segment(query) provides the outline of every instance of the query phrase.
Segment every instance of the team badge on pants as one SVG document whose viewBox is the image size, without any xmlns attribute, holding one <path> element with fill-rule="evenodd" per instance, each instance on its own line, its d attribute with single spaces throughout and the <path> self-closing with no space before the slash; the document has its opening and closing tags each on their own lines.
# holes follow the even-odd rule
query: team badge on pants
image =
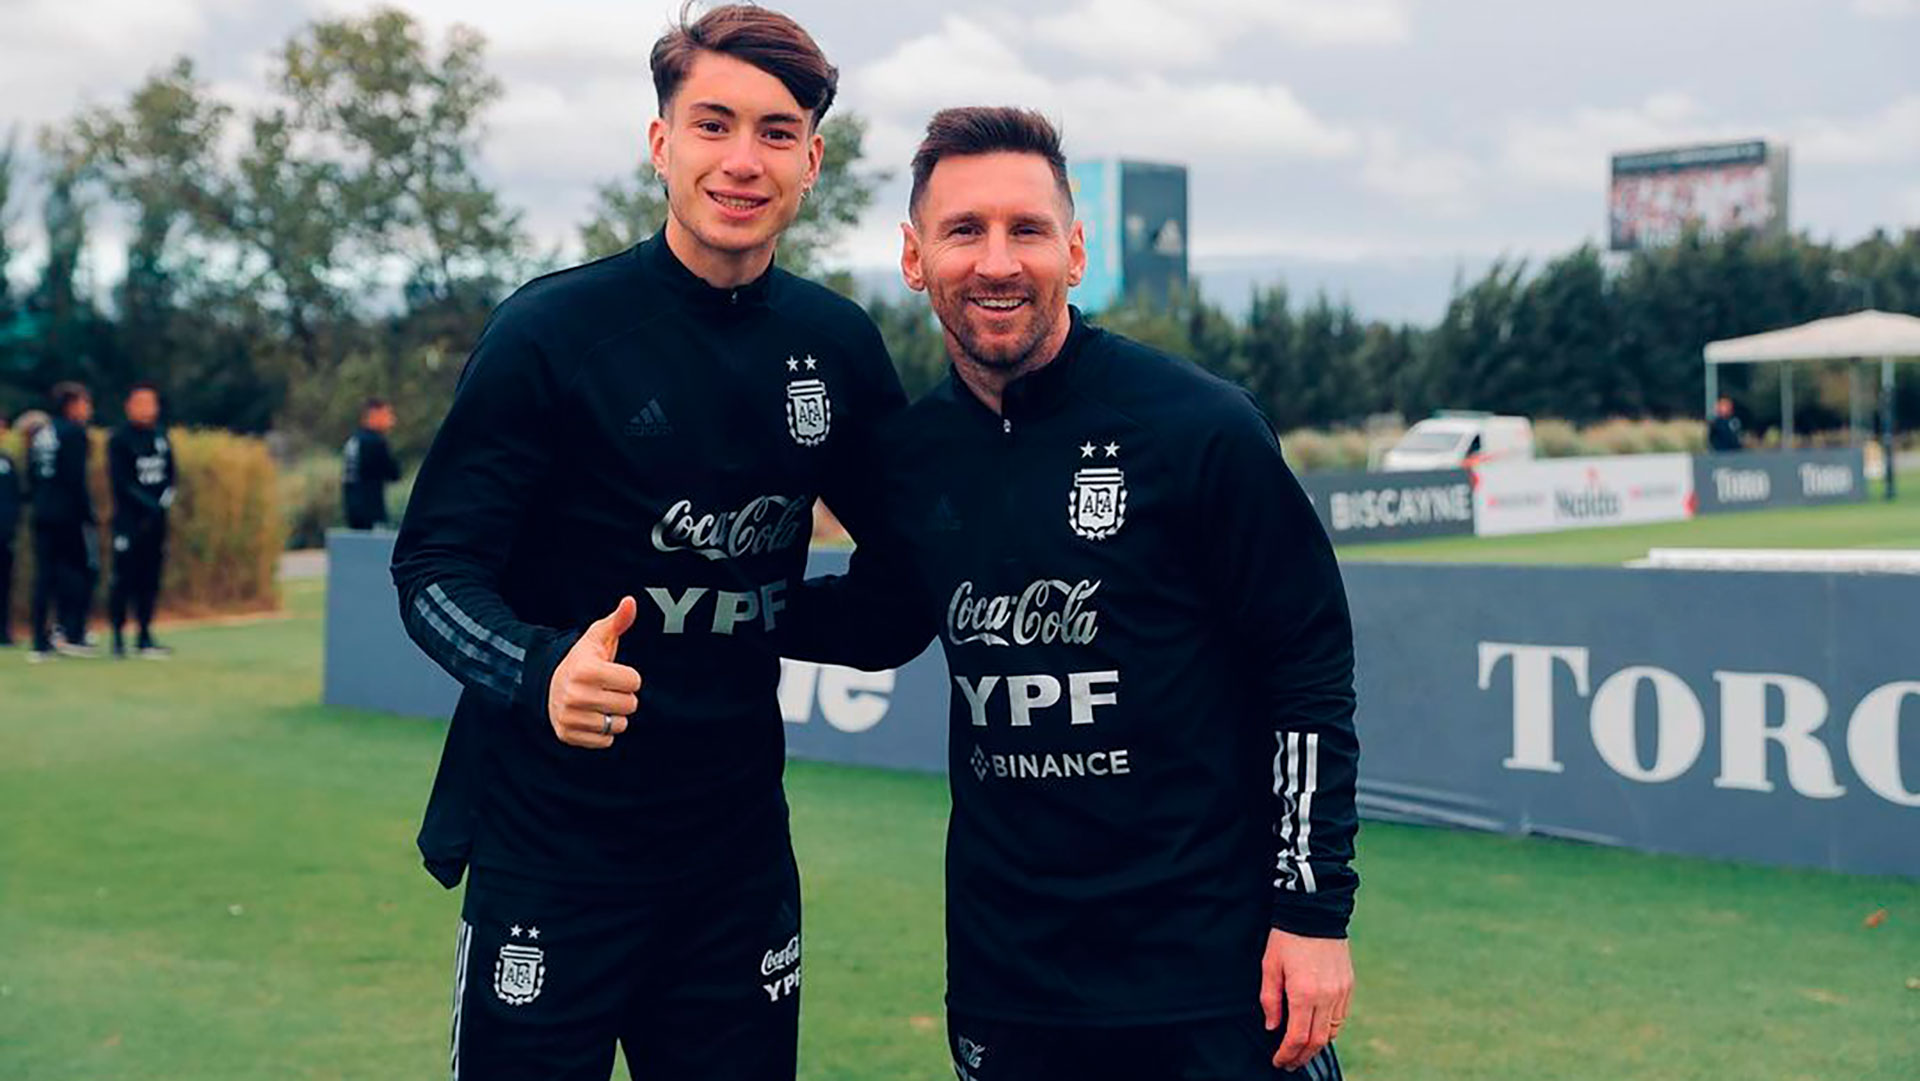
<svg viewBox="0 0 1920 1081">
<path fill-rule="evenodd" d="M 494 990 L 501 1001 L 514 1006 L 527 1005 L 538 997 L 544 983 L 545 971 L 543 950 L 536 947 L 508 944 L 501 947 L 494 971 Z"/>
</svg>

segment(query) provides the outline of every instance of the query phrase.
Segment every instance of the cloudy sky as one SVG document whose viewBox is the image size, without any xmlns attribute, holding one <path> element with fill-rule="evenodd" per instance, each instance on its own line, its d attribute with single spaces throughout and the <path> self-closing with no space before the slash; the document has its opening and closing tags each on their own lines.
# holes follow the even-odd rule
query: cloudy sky
<svg viewBox="0 0 1920 1081">
<path fill-rule="evenodd" d="M 1273 277 L 1350 296 L 1369 315 L 1429 319 L 1439 311 L 1456 267 L 1474 270 L 1497 256 L 1551 254 L 1602 235 L 1609 153 L 1703 139 L 1769 137 L 1792 146 L 1791 222 L 1817 238 L 1850 241 L 1876 228 L 1920 227 L 1920 0 L 968 0 L 790 0 L 781 6 L 810 28 L 843 72 L 841 103 L 872 121 L 871 161 L 899 172 L 928 113 L 944 104 L 1013 103 L 1039 107 L 1063 123 L 1072 157 L 1121 156 L 1185 162 L 1191 167 L 1191 243 L 1195 266 L 1215 284 Z M 654 104 L 645 57 L 675 5 L 662 0 L 412 0 L 401 5 L 437 33 L 457 20 L 481 29 L 508 94 L 492 116 L 487 165 L 542 240 L 570 244 L 596 184 L 633 166 Z M 223 96 L 243 107 L 261 96 L 269 49 L 311 16 L 370 8 L 356 0 L 0 0 L 0 117 L 28 131 L 87 104 L 117 101 L 148 72 L 182 52 L 195 58 Z M 881 266 L 895 259 L 903 185 L 895 181 L 842 254 L 852 266 Z M 31 207 L 14 206 L 19 240 L 32 243 Z"/>
</svg>

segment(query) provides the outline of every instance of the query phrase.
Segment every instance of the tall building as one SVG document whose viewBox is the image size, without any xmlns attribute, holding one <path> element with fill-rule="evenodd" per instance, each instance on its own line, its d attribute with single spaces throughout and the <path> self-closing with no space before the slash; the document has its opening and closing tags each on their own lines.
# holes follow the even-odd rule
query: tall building
<svg viewBox="0 0 1920 1081">
<path fill-rule="evenodd" d="M 1078 213 L 1086 232 L 1088 267 L 1082 283 L 1071 292 L 1071 299 L 1085 311 L 1096 312 L 1140 292 L 1160 297 L 1188 282 L 1188 203 L 1186 166 L 1107 159 L 1074 162 L 1068 171 Z"/>
</svg>

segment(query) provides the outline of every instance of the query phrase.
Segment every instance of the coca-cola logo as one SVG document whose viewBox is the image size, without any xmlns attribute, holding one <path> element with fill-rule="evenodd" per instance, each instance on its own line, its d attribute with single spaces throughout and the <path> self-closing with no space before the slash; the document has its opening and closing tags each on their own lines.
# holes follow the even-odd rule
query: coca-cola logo
<svg viewBox="0 0 1920 1081">
<path fill-rule="evenodd" d="M 972 581 L 961 582 L 950 601 L 947 619 L 947 636 L 954 645 L 978 643 L 994 646 L 1046 644 L 1088 645 L 1098 636 L 1098 612 L 1088 604 L 1102 583 L 1084 580 L 1074 583 L 1044 578 L 1028 585 L 1019 595 L 975 595 Z"/>
<path fill-rule="evenodd" d="M 802 542 L 808 534 L 810 498 L 769 495 L 757 497 L 737 510 L 703 514 L 696 511 L 691 500 L 681 500 L 671 505 L 651 532 L 652 544 L 660 552 L 694 551 L 711 560 L 769 554 Z"/>
<path fill-rule="evenodd" d="M 790 939 L 786 945 L 776 950 L 769 950 L 764 953 L 761 970 L 762 976 L 770 976 L 775 972 L 798 963 L 800 959 L 800 939 L 798 933 Z"/>
</svg>

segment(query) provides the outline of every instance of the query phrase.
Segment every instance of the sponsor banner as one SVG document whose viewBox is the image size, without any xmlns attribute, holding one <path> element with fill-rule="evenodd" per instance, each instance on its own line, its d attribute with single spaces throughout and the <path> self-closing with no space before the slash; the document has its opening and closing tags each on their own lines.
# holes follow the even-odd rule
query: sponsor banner
<svg viewBox="0 0 1920 1081">
<path fill-rule="evenodd" d="M 1857 448 L 1827 450 L 1746 452 L 1695 456 L 1694 463 L 1698 512 L 1702 514 L 1767 507 L 1809 505 L 1865 501 L 1867 496 L 1863 449 Z"/>
<path fill-rule="evenodd" d="M 1920 674 L 1920 578 L 1905 575 L 1669 571 L 1625 569 L 1351 563 L 1344 568 L 1356 633 L 1361 769 L 1359 800 L 1363 817 L 1552 836 L 1648 850 L 1860 873 L 1920 876 Z M 869 673 L 786 662 L 779 690 L 791 756 L 926 771 L 943 771 L 951 684 L 936 647 L 895 673 Z M 403 638 L 386 569 L 391 536 L 330 537 L 326 701 L 444 718 L 453 709 L 453 684 Z M 1092 582 L 1066 581 L 1003 597 L 972 593 L 952 605 L 946 635 L 1051 633 L 1065 647 L 1094 642 L 1098 623 L 1086 619 Z M 812 574 L 844 570 L 845 553 L 814 553 Z"/>
<path fill-rule="evenodd" d="M 1331 539 L 1337 544 L 1397 540 L 1449 535 L 1468 535 L 1474 533 L 1474 499 L 1470 473 L 1461 470 L 1388 473 L 1310 473 L 1299 478 Z"/>
<path fill-rule="evenodd" d="M 1694 471 L 1691 457 L 1682 453 L 1605 457 L 1553 459 L 1485 466 L 1475 473 L 1475 532 L 1482 537 L 1689 519 L 1694 513 Z"/>
<path fill-rule="evenodd" d="M 1920 674 L 1920 579 L 1904 575 L 1690 571 L 1492 566 L 1406 566 L 1380 563 L 1345 568 L 1356 626 L 1363 814 L 1559 836 L 1641 849 L 1858 872 L 1920 874 Z"/>
</svg>

